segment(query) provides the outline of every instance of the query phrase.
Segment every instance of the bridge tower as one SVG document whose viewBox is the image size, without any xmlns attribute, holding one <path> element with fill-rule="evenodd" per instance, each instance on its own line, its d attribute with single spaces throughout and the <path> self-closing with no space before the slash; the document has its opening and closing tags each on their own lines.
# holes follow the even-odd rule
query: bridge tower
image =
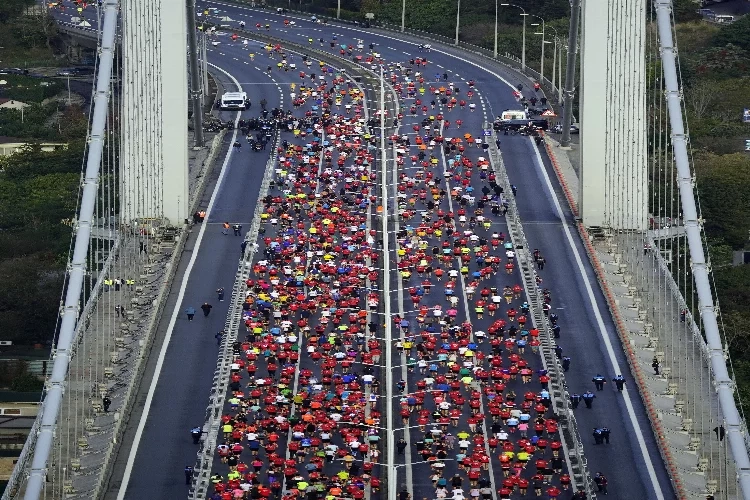
<svg viewBox="0 0 750 500">
<path fill-rule="evenodd" d="M 188 144 L 187 31 L 186 4 L 184 0 L 162 0 L 158 2 L 143 2 L 139 0 L 122 0 L 122 47 L 123 75 L 121 103 L 121 212 L 123 221 L 132 221 L 137 218 L 167 218 L 172 225 L 180 225 L 188 215 L 189 207 L 188 180 Z"/>
<path fill-rule="evenodd" d="M 583 223 L 587 226 L 608 227 L 615 230 L 629 230 L 642 231 L 647 228 L 648 208 L 647 116 L 646 111 L 647 76 L 646 71 L 646 24 L 647 0 L 584 0 L 582 6 L 581 64 L 580 81 L 580 119 L 585 128 L 580 138 L 581 180 L 579 208 Z"/>
</svg>

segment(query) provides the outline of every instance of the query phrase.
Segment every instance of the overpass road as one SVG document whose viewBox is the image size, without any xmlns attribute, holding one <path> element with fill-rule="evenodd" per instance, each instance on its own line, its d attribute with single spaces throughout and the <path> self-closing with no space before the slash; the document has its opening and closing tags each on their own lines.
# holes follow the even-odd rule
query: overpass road
<svg viewBox="0 0 750 500">
<path fill-rule="evenodd" d="M 122 464 L 131 466 L 128 491 L 121 498 L 178 498 L 184 490 L 181 469 L 194 458 L 195 450 L 187 430 L 202 421 L 215 363 L 216 344 L 213 334 L 222 328 L 227 307 L 215 301 L 214 290 L 220 286 L 231 288 L 239 242 L 231 236 L 222 236 L 217 226 L 222 222 L 243 222 L 246 228 L 257 201 L 257 186 L 251 181 L 253 169 L 265 164 L 265 156 L 244 151 L 236 154 L 228 152 L 205 233 L 198 234 L 184 283 L 177 283 L 172 293 L 184 296 L 174 304 L 176 321 L 167 338 L 168 345 L 160 375 L 148 384 L 155 384 L 154 398 L 134 455 Z M 530 247 L 539 248 L 548 263 L 541 275 L 552 296 L 563 334 L 558 343 L 573 361 L 565 380 L 571 393 L 594 389 L 590 379 L 599 372 L 610 380 L 617 372 L 632 380 L 609 314 L 572 222 L 572 218 L 546 154 L 524 136 L 500 136 L 502 153 L 511 183 L 517 187 L 517 202 Z M 339 43 L 354 44 L 360 38 L 366 46 L 372 42 L 385 61 L 398 62 L 421 56 L 430 60 L 424 74 L 448 73 L 449 80 L 465 88 L 467 80 L 475 80 L 489 118 L 518 106 L 511 89 L 523 81 L 526 96 L 531 82 L 503 66 L 469 56 L 457 49 L 433 44 L 432 52 L 419 54 L 417 38 L 345 25 L 321 25 L 293 15 L 285 16 L 221 2 L 199 2 L 199 9 L 212 7 L 220 10 L 215 15 L 229 18 L 227 32 L 241 20 L 249 27 L 268 24 L 272 35 L 305 45 L 310 37 L 317 48 L 321 37 L 327 50 L 334 35 Z M 593 409 L 578 408 L 576 412 L 591 473 L 602 471 L 609 479 L 610 498 L 675 498 L 641 401 L 635 389 L 619 394 L 609 385 L 598 393 Z M 280 91 L 247 60 L 247 49 L 227 39 L 208 55 L 211 62 L 234 77 L 256 102 L 265 96 L 270 106 L 279 103 Z M 181 312 L 188 304 L 197 307 L 206 300 L 216 305 L 210 316 L 188 323 Z M 588 430 L 604 424 L 612 429 L 612 443 L 607 446 L 595 446 Z M 476 135 L 483 115 L 479 112 L 463 127 Z M 229 84 L 230 78 L 220 70 L 215 75 Z M 296 21 L 296 27 L 285 27 L 284 18 Z M 412 474 L 424 474 L 415 464 Z M 116 497 L 115 482 L 110 497 Z"/>
</svg>

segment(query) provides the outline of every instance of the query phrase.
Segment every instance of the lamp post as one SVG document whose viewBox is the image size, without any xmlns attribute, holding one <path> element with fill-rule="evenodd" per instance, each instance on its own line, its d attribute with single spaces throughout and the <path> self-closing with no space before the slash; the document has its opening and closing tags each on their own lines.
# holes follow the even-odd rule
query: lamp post
<svg viewBox="0 0 750 500">
<path fill-rule="evenodd" d="M 553 40 L 555 42 L 545 41 L 545 43 L 554 43 L 553 54 L 553 59 L 552 76 L 550 81 L 553 89 L 555 88 L 555 75 L 556 67 L 559 72 L 560 68 L 557 67 L 557 54 L 558 34 L 557 30 L 552 26 L 549 27 L 554 31 L 555 35 Z"/>
<path fill-rule="evenodd" d="M 406 4 L 406 0 L 402 0 L 401 24 L 401 32 L 403 33 L 405 30 L 405 22 Z"/>
<path fill-rule="evenodd" d="M 501 3 L 500 6 L 509 6 L 517 8 L 523 11 L 521 15 L 523 19 L 522 36 L 522 53 L 521 58 L 522 72 L 526 73 L 525 72 L 526 65 L 525 61 L 526 47 L 526 18 L 528 15 L 523 7 L 514 4 L 506 3 Z M 496 19 L 496 32 L 497 30 L 497 17 Z"/>
<path fill-rule="evenodd" d="M 544 77 L 544 54 L 545 38 L 544 40 L 545 34 L 545 23 L 544 19 L 538 16 L 532 14 L 532 17 L 535 17 L 541 21 L 541 25 L 542 31 L 533 33 L 542 36 L 541 49 L 540 74 L 540 84 Z M 540 26 L 540 23 L 535 23 L 531 26 Z"/>
<path fill-rule="evenodd" d="M 498 54 L 498 0 L 495 0 L 495 11 L 494 34 L 493 57 L 493 58 L 497 60 Z"/>
<path fill-rule="evenodd" d="M 455 40 L 455 45 L 458 46 L 459 42 L 459 38 L 460 16 L 460 6 L 461 0 L 457 0 L 457 12 L 456 19 Z"/>
<path fill-rule="evenodd" d="M 562 102 L 562 75 L 563 53 L 563 48 L 568 48 L 563 42 L 562 37 L 558 46 L 559 53 L 558 58 L 558 80 L 557 84 L 558 94 L 558 102 Z"/>
</svg>

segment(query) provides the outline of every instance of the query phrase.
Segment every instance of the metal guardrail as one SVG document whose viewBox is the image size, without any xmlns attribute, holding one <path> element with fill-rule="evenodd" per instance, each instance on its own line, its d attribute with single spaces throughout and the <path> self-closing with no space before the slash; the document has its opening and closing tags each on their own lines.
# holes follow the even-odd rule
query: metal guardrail
<svg viewBox="0 0 750 500">
<path fill-rule="evenodd" d="M 506 221 L 528 297 L 530 302 L 535 326 L 540 330 L 540 349 L 544 366 L 550 376 L 550 394 L 554 404 L 554 410 L 558 417 L 562 436 L 568 449 L 568 453 L 572 469 L 571 474 L 577 487 L 584 489 L 588 498 L 595 499 L 596 495 L 588 468 L 576 419 L 569 402 L 563 370 L 554 352 L 555 343 L 547 316 L 543 312 L 543 301 L 539 293 L 533 259 L 523 230 L 522 223 L 502 156 L 496 144 L 497 136 L 491 124 L 486 122 L 484 126 L 485 131 L 489 131 L 489 155 L 492 168 L 500 182 L 508 201 L 509 207 L 506 217 Z"/>
</svg>

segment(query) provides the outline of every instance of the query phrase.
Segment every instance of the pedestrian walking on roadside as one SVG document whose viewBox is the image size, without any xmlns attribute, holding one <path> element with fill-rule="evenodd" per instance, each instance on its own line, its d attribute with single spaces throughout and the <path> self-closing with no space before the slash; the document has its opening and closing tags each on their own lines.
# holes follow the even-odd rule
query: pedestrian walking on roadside
<svg viewBox="0 0 750 500">
<path fill-rule="evenodd" d="M 577 409 L 577 408 L 580 403 L 582 399 L 582 398 L 579 394 L 575 393 L 574 393 L 570 395 L 570 397 L 571 405 L 572 409 Z"/>
<path fill-rule="evenodd" d="M 192 306 L 185 308 L 185 312 L 189 321 L 193 321 L 194 316 L 196 312 L 195 308 L 192 307 Z"/>
<path fill-rule="evenodd" d="M 555 354 L 557 358 L 557 359 L 561 359 L 563 350 L 561 346 L 557 345 L 556 345 L 554 349 Z"/>
<path fill-rule="evenodd" d="M 197 427 L 192 428 L 190 432 L 194 444 L 199 444 L 201 436 L 202 436 L 203 432 L 201 428 L 202 427 Z"/>
<path fill-rule="evenodd" d="M 595 394 L 590 391 L 586 391 L 581 397 L 586 406 L 587 410 L 592 408 L 593 400 L 597 396 Z"/>
<path fill-rule="evenodd" d="M 222 330 L 223 331 L 219 331 L 215 336 L 215 337 L 217 340 L 217 345 L 221 345 L 225 332 Z"/>
<path fill-rule="evenodd" d="M 569 370 L 571 361 L 571 358 L 567 356 L 566 356 L 562 358 L 562 362 L 561 362 L 563 370 L 566 372 Z"/>
<path fill-rule="evenodd" d="M 400 438 L 396 445 L 397 447 L 397 454 L 399 455 L 403 455 L 404 453 L 405 448 L 407 447 L 407 442 L 403 439 L 405 438 Z"/>
<path fill-rule="evenodd" d="M 625 380 L 623 376 L 619 373 L 617 376 L 613 378 L 613 381 L 616 385 L 617 390 L 621 393 L 624 388 Z"/>
<path fill-rule="evenodd" d="M 652 368 L 654 369 L 655 375 L 659 376 L 660 374 L 660 363 L 658 357 L 654 356 L 653 360 L 652 361 Z"/>
<path fill-rule="evenodd" d="M 186 481 L 185 485 L 190 485 L 192 481 L 193 475 L 193 467 L 188 465 L 186 465 L 184 471 Z"/>
<path fill-rule="evenodd" d="M 606 382 L 605 378 L 599 374 L 597 374 L 592 378 L 592 382 L 594 382 L 597 391 L 599 391 L 603 390 L 604 385 Z"/>
<path fill-rule="evenodd" d="M 223 287 L 221 287 L 216 290 L 218 297 L 218 299 L 220 302 L 224 300 L 225 291 Z"/>
<path fill-rule="evenodd" d="M 222 226 L 222 234 L 224 235 L 228 235 L 228 231 L 230 227 L 230 226 L 229 222 L 224 222 Z"/>
<path fill-rule="evenodd" d="M 204 317 L 206 317 L 210 314 L 212 307 L 212 305 L 207 302 L 201 306 L 201 308 L 204 314 Z"/>
<path fill-rule="evenodd" d="M 239 224 L 234 224 L 232 227 L 234 235 L 236 236 L 240 236 L 241 234 L 242 226 Z"/>
<path fill-rule="evenodd" d="M 603 443 L 602 429 L 598 428 L 594 428 L 593 433 L 594 441 L 595 439 L 595 444 L 598 445 Z"/>
<path fill-rule="evenodd" d="M 597 486 L 599 492 L 605 495 L 608 495 L 607 489 L 608 479 L 599 471 L 594 478 L 594 481 Z"/>
</svg>

